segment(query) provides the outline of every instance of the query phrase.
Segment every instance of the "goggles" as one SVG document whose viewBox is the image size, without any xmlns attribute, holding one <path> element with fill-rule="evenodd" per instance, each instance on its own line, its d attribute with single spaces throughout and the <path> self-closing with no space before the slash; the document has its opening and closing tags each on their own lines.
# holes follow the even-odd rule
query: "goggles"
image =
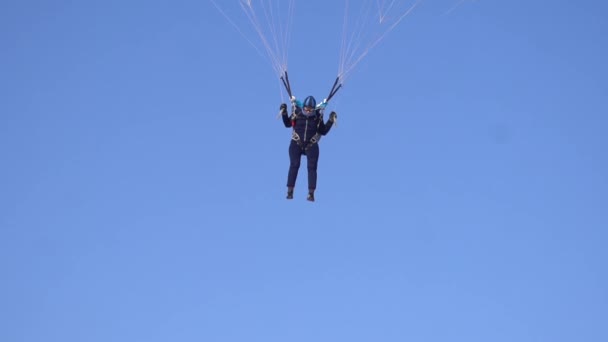
<svg viewBox="0 0 608 342">
<path fill-rule="evenodd" d="M 304 112 L 308 113 L 308 114 L 313 112 L 316 109 L 312 107 L 305 106 L 303 109 Z"/>
</svg>

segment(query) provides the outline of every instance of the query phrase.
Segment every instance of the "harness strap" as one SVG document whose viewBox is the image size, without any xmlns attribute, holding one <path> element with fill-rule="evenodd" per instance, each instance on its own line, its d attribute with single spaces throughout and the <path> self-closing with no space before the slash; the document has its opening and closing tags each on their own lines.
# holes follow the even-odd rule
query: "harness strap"
<svg viewBox="0 0 608 342">
<path fill-rule="evenodd" d="M 294 129 L 292 131 L 292 140 L 293 140 L 304 150 L 306 150 L 313 145 L 318 143 L 322 136 L 321 134 L 317 132 L 309 141 L 306 145 L 305 147 L 300 137 L 295 130 L 295 123 L 296 117 L 295 112 L 292 116 L 292 125 Z M 318 116 L 317 129 L 320 125 L 320 124 L 323 119 L 323 115 L 322 114 Z"/>
<path fill-rule="evenodd" d="M 293 130 L 292 133 L 292 140 L 296 142 L 301 148 L 304 148 L 303 143 L 299 136 L 295 130 Z"/>
<path fill-rule="evenodd" d="M 304 149 L 307 150 L 307 149 L 315 144 L 317 144 L 321 138 L 321 134 L 317 133 L 309 140 L 309 141 L 307 145 L 306 145 Z"/>
</svg>

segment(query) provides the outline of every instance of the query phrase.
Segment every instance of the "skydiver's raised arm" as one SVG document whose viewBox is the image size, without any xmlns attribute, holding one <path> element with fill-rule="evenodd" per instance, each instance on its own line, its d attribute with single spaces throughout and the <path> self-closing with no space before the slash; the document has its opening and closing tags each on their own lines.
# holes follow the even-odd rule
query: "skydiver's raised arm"
<svg viewBox="0 0 608 342">
<path fill-rule="evenodd" d="M 285 127 L 290 128 L 292 127 L 292 123 L 287 111 L 287 106 L 284 102 L 282 105 L 281 103 L 280 110 L 281 114 L 283 123 L 284 123 Z"/>
<path fill-rule="evenodd" d="M 336 113 L 332 111 L 329 118 L 326 123 L 323 121 L 323 117 L 321 115 L 320 120 L 320 121 L 318 129 L 318 133 L 322 135 L 326 135 L 331 129 L 337 118 L 337 114 Z"/>
</svg>

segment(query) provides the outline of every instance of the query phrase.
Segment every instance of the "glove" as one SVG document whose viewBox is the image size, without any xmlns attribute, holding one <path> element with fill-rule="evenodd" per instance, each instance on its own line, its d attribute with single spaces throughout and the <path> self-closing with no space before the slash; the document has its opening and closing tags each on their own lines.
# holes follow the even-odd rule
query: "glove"
<svg viewBox="0 0 608 342">
<path fill-rule="evenodd" d="M 280 111 L 282 112 L 287 110 L 287 105 L 284 103 L 283 102 L 280 106 Z"/>
<path fill-rule="evenodd" d="M 337 113 L 333 111 L 330 114 L 329 119 L 330 121 L 335 122 L 336 122 L 337 118 Z"/>
</svg>

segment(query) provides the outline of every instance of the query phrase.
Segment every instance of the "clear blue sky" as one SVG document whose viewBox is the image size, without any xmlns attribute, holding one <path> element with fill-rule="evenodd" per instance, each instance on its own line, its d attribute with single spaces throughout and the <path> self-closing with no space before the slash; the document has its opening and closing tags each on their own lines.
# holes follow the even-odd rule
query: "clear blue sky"
<svg viewBox="0 0 608 342">
<path fill-rule="evenodd" d="M 411 14 L 361 63 L 329 107 L 339 113 L 339 125 L 322 140 L 316 203 L 306 202 L 304 162 L 293 201 L 284 200 L 290 133 L 275 116 L 283 96 L 271 67 L 208 1 L 151 0 L 57 1 L 5 0 L 0 3 L 0 342 L 123 342 L 192 341 L 227 342 L 419 341 L 440 342 L 608 341 L 608 138 L 607 2 L 603 1 L 466 1 L 454 11 L 447 11 L 459 1 L 427 1 Z M 298 0 L 288 67 L 296 95 L 324 97 L 336 76 L 342 1 Z"/>
</svg>

